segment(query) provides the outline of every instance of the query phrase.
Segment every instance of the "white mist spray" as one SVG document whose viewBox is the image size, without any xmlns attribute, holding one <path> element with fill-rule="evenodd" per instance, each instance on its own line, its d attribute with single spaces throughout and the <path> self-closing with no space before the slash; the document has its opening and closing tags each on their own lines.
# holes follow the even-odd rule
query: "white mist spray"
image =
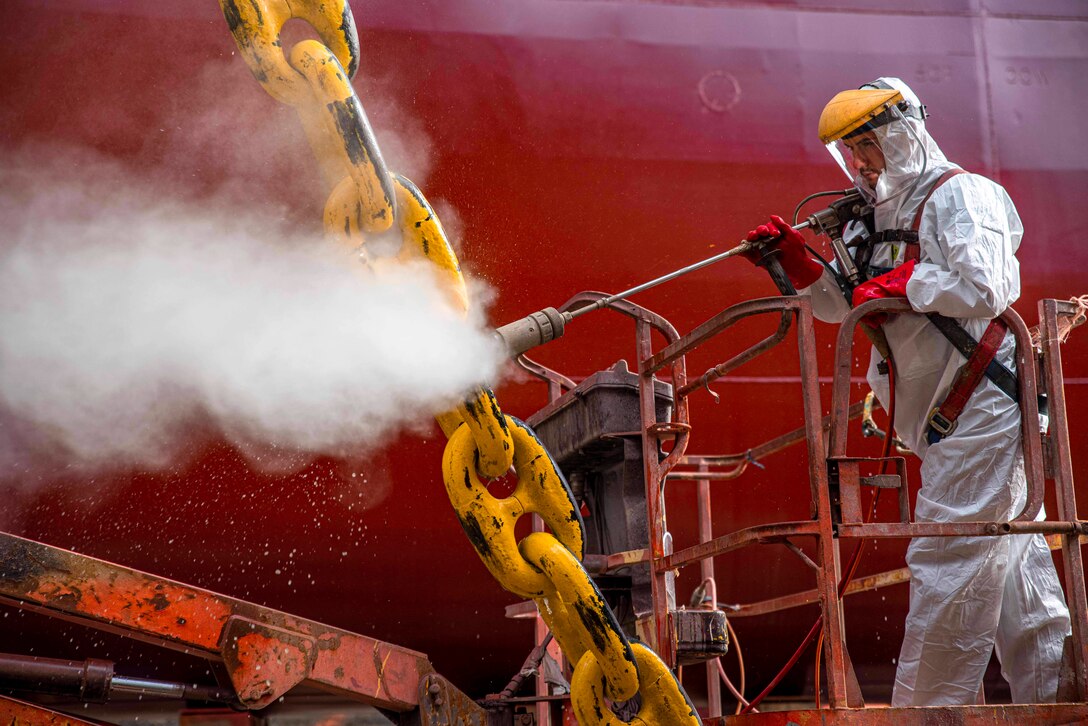
<svg viewBox="0 0 1088 726">
<path fill-rule="evenodd" d="M 126 180 L 118 166 L 86 158 L 43 166 L 39 155 L 13 155 L 4 163 L 0 215 L 7 227 L 0 262 L 0 477 L 32 472 L 38 461 L 80 468 L 163 467 L 178 462 L 192 427 L 210 420 L 259 464 L 282 466 L 274 451 L 300 464 L 298 455 L 359 453 L 401 429 L 425 424 L 432 414 L 449 406 L 474 385 L 495 378 L 503 356 L 478 313 L 467 321 L 448 305 L 426 264 L 368 273 L 349 253 L 323 240 L 301 239 L 270 222 L 206 203 L 164 202 Z"/>
</svg>

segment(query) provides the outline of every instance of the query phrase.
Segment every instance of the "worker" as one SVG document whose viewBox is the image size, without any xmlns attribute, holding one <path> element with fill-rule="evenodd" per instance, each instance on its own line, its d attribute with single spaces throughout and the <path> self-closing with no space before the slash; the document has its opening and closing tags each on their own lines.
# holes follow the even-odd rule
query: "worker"
<svg viewBox="0 0 1088 726">
<path fill-rule="evenodd" d="M 924 108 L 910 88 L 897 78 L 881 78 L 856 90 L 839 93 L 825 108 L 820 120 L 820 136 L 858 190 L 874 206 L 872 217 L 851 224 L 845 237 L 864 241 L 855 248 L 862 281 L 847 299 L 835 272 L 810 256 L 802 236 L 777 216 L 748 234 L 751 241 L 769 238 L 793 284 L 811 297 L 815 315 L 826 322 L 840 322 L 851 306 L 884 297 L 905 297 L 914 311 L 951 317 L 1004 366 L 1014 372 L 1015 341 L 995 319 L 1020 296 L 1019 265 L 1014 255 L 1024 231 L 1012 201 L 1000 185 L 949 162 L 926 129 Z M 1011 536 L 914 538 L 906 554 L 911 576 L 910 603 L 891 702 L 895 707 L 974 704 L 982 694 L 982 680 L 994 647 L 1015 703 L 1055 702 L 1064 641 L 1070 630 L 1070 618 L 1049 550 L 1042 534 Z M 897 404 L 895 430 L 921 459 L 921 484 L 915 511 L 916 522 L 991 522 L 1011 520 L 1025 507 L 1026 487 L 1017 396 L 986 376 L 971 390 L 964 390 L 957 373 L 966 359 L 927 316 L 903 314 L 862 321 L 883 328 L 892 354 Z M 885 408 L 889 402 L 889 380 L 874 347 L 867 379 Z M 952 392 L 967 402 L 960 408 Z"/>
</svg>

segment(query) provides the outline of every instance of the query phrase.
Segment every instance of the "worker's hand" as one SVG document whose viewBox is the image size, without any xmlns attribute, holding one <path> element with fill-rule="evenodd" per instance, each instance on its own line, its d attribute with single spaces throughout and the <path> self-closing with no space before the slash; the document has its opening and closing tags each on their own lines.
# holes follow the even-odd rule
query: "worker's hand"
<svg viewBox="0 0 1088 726">
<path fill-rule="evenodd" d="M 911 260 L 885 273 L 857 286 L 852 294 L 852 306 L 856 307 L 866 302 L 878 299 L 907 296 L 906 286 L 913 273 L 917 261 Z M 862 322 L 874 328 L 883 324 L 887 319 L 887 313 L 874 313 L 865 317 Z"/>
<path fill-rule="evenodd" d="M 746 237 L 747 241 L 752 242 L 763 241 L 765 245 L 794 249 L 799 248 L 803 251 L 805 243 L 803 236 L 777 215 L 771 215 L 769 222 L 759 226 L 749 232 Z"/>
<path fill-rule="evenodd" d="M 778 250 L 778 259 L 784 271 L 798 290 L 808 287 L 821 277 L 824 267 L 809 256 L 803 236 L 780 217 L 772 214 L 769 222 L 759 226 L 749 232 L 745 240 L 751 242 L 763 242 L 763 247 Z M 755 264 L 759 264 L 764 254 L 764 250 L 752 250 L 742 255 Z"/>
</svg>

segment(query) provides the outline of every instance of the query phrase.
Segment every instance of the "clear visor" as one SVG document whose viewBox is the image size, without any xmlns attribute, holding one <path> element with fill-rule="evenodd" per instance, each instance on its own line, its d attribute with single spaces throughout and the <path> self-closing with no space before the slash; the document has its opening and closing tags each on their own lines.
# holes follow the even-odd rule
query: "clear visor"
<svg viewBox="0 0 1088 726">
<path fill-rule="evenodd" d="M 867 131 L 860 134 L 826 144 L 826 148 L 850 181 L 855 182 L 861 177 L 870 187 L 874 187 L 877 179 L 886 167 L 886 161 L 877 132 Z"/>
<path fill-rule="evenodd" d="M 856 175 L 852 169 L 852 155 L 841 139 L 826 144 L 826 148 L 828 152 L 837 163 L 849 180 L 853 182 Z"/>
<path fill-rule="evenodd" d="M 846 138 L 827 143 L 825 147 L 849 180 L 854 181 L 861 175 L 872 185 L 876 177 L 884 170 L 888 161 L 899 162 L 902 168 L 907 168 L 907 158 L 899 159 L 893 148 L 892 159 L 886 159 L 881 141 L 888 136 L 889 129 L 895 128 L 917 139 L 915 132 L 909 125 L 906 118 L 897 106 L 891 106 L 887 113 L 892 119 L 884 121 L 879 129 L 856 132 Z M 904 153 L 908 149 L 902 144 Z"/>
</svg>

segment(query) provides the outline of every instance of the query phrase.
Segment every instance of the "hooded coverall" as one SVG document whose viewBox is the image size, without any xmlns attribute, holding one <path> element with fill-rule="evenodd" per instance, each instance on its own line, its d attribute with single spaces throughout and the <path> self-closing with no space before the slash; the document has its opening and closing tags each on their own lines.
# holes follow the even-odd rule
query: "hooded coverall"
<svg viewBox="0 0 1088 726">
<path fill-rule="evenodd" d="M 1015 702 L 1054 702 L 1064 639 L 1070 631 L 1068 609 L 1043 535 L 915 538 L 910 544 L 906 557 L 911 574 L 910 605 L 892 699 L 892 706 L 974 704 L 994 646 Z M 900 315 L 883 324 L 896 369 L 896 432 L 921 459 L 921 486 L 915 510 L 916 522 L 1006 521 L 1018 515 L 1027 499 L 1018 405 L 985 377 L 974 392 L 951 434 L 933 445 L 927 444 L 928 413 L 943 402 L 964 359 L 928 319 L 920 315 Z M 924 207 L 919 232 L 920 258 L 905 289 L 912 309 L 954 317 L 978 341 L 990 321 L 1020 297 L 1019 265 L 1014 255 L 1024 232 L 1018 214 L 1004 188 L 977 174 L 959 174 L 936 189 Z M 859 175 L 854 184 L 875 203 L 875 230 L 909 229 L 927 193 L 942 173 L 954 168 L 928 134 L 923 121 L 909 117 L 875 129 L 887 166 L 872 190 Z M 817 318 L 838 323 L 851 308 L 827 271 L 809 290 Z M 876 244 L 870 277 L 905 263 L 905 249 L 899 243 Z M 868 374 L 869 385 L 886 407 L 889 391 L 887 377 L 876 370 L 881 356 L 873 349 Z M 1013 337 L 1006 334 L 996 358 L 1015 371 Z M 901 80 L 880 79 L 902 92 L 907 101 L 920 108 L 917 97 Z M 905 127 L 910 123 L 917 139 Z"/>
</svg>

